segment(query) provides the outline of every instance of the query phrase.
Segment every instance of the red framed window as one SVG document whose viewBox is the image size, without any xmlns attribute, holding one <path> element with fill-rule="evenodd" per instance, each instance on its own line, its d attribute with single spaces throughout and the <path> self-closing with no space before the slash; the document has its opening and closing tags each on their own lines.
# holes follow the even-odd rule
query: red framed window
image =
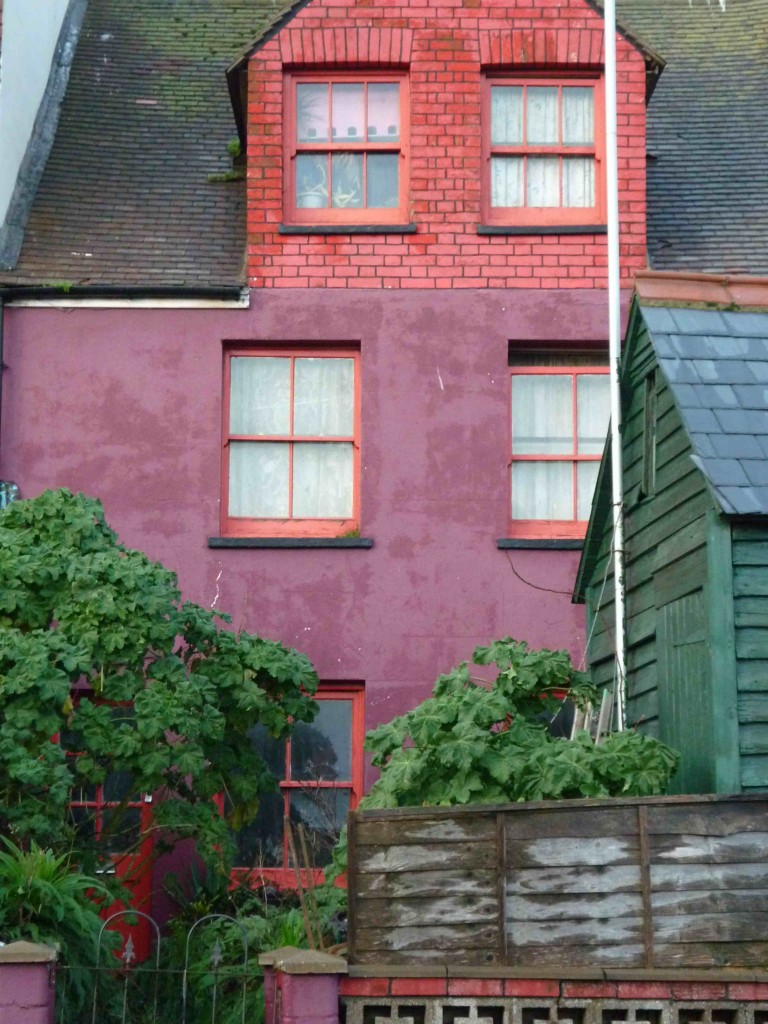
<svg viewBox="0 0 768 1024">
<path fill-rule="evenodd" d="M 359 528 L 360 418 L 359 352 L 350 350 L 296 349 L 232 349 L 225 355 L 224 449 L 223 466 L 223 533 L 234 536 L 339 536 Z"/>
<path fill-rule="evenodd" d="M 279 793 L 262 795 L 257 818 L 237 834 L 236 868 L 252 870 L 283 885 L 295 885 L 295 873 L 284 822 L 287 816 L 295 829 L 300 823 L 306 832 L 313 868 L 322 869 L 330 863 L 331 854 L 349 809 L 356 807 L 362 794 L 363 774 L 364 694 L 362 686 L 355 684 L 326 684 L 314 695 L 320 709 L 313 723 L 297 723 L 288 740 L 273 740 L 261 724 L 250 731 L 252 741 L 279 782 Z"/>
<path fill-rule="evenodd" d="M 524 355 L 510 369 L 511 414 L 510 423 L 511 517 L 510 536 L 535 538 L 579 538 L 585 533 L 609 422 L 609 371 L 604 355 L 590 354 L 581 356 L 564 353 L 534 357 L 526 364 Z"/>
<path fill-rule="evenodd" d="M 604 125 L 602 81 L 599 77 L 585 75 L 568 77 L 487 78 L 484 99 L 484 164 L 487 169 L 484 193 L 484 216 L 489 224 L 543 225 L 598 224 L 605 216 L 601 170 L 604 158 Z"/>
<path fill-rule="evenodd" d="M 291 74 L 286 77 L 284 163 L 285 219 L 293 224 L 377 224 L 400 223 L 407 220 L 408 174 L 408 81 L 403 74 Z"/>
</svg>

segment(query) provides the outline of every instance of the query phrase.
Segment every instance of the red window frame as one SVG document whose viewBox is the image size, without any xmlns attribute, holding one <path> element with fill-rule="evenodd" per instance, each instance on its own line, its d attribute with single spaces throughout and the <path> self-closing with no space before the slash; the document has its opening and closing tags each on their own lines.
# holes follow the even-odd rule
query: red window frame
<svg viewBox="0 0 768 1024">
<path fill-rule="evenodd" d="M 408 219 L 409 174 L 410 168 L 409 98 L 408 79 L 405 73 L 374 73 L 366 71 L 357 73 L 287 73 L 284 80 L 284 219 L 291 224 L 348 224 L 353 225 L 405 223 Z M 362 83 L 366 87 L 372 83 L 397 83 L 400 87 L 400 134 L 397 142 L 363 140 L 355 142 L 297 142 L 296 86 L 309 83 L 329 84 L 329 126 L 331 122 L 331 97 L 333 84 Z M 298 154 L 328 153 L 329 166 L 332 153 L 361 153 L 397 153 L 399 157 L 398 191 L 399 202 L 397 207 L 379 208 L 334 208 L 329 205 L 318 209 L 297 207 L 295 177 L 295 161 Z M 364 157 L 364 182 L 362 191 L 365 198 L 365 172 L 366 162 Z"/>
<path fill-rule="evenodd" d="M 360 489 L 360 350 L 345 348 L 278 347 L 272 348 L 233 347 L 225 351 L 223 417 L 222 480 L 222 532 L 224 536 L 241 537 L 278 536 L 285 537 L 337 537 L 359 529 L 360 519 L 359 501 Z M 353 447 L 353 496 L 352 515 L 348 518 L 295 518 L 291 514 L 286 518 L 264 518 L 238 517 L 229 515 L 229 446 L 232 441 L 272 443 L 278 442 L 290 444 L 288 481 L 289 493 L 289 514 L 293 506 L 293 445 L 300 442 L 325 443 L 349 442 Z M 293 434 L 294 410 L 294 368 L 296 358 L 344 358 L 354 360 L 354 393 L 353 434 L 346 436 L 306 436 Z M 286 435 L 243 435 L 230 433 L 231 360 L 236 357 L 255 358 L 291 358 L 290 407 L 290 433 Z"/>
<path fill-rule="evenodd" d="M 589 225 L 602 223 L 605 218 L 605 190 L 603 180 L 605 149 L 604 86 L 602 75 L 588 71 L 560 76 L 549 73 L 510 76 L 504 75 L 488 76 L 484 82 L 482 104 L 484 185 L 483 190 L 482 213 L 485 223 L 490 225 L 551 226 Z M 497 207 L 491 205 L 491 164 L 493 156 L 516 156 L 524 158 L 531 156 L 559 156 L 561 165 L 564 157 L 590 156 L 594 159 L 595 205 L 588 207 L 566 207 L 561 205 L 549 207 Z M 557 145 L 500 145 L 491 143 L 491 89 L 499 86 L 518 86 L 524 88 L 523 109 L 523 130 L 525 139 L 526 121 L 525 89 L 530 86 L 558 86 L 558 119 L 560 140 Z M 582 87 L 592 86 L 594 94 L 594 140 L 591 146 L 566 145 L 562 143 L 562 88 L 570 86 Z M 525 177 L 522 187 L 525 193 Z"/>
<path fill-rule="evenodd" d="M 578 492 L 577 467 L 580 463 L 601 461 L 602 454 L 582 454 L 578 452 L 578 424 L 577 383 L 578 377 L 584 375 L 608 375 L 610 371 L 607 365 L 517 365 L 509 367 L 510 413 L 508 419 L 510 522 L 509 536 L 533 539 L 575 539 L 584 538 L 589 520 L 580 520 L 576 518 L 578 510 Z M 573 450 L 567 454 L 513 454 L 511 399 L 513 377 L 523 375 L 571 376 L 573 424 L 572 430 Z M 566 520 L 515 519 L 511 517 L 511 507 L 513 484 L 512 476 L 514 465 L 527 462 L 552 462 L 567 463 L 572 466 L 572 500 L 573 518 Z"/>
<path fill-rule="evenodd" d="M 347 780 L 324 781 L 291 779 L 291 737 L 285 741 L 285 779 L 280 781 L 279 789 L 283 798 L 284 818 L 290 815 L 290 804 L 292 793 L 304 793 L 309 789 L 347 789 L 350 795 L 349 806 L 351 810 L 356 808 L 363 794 L 364 765 L 363 760 L 363 744 L 365 733 L 365 713 L 364 690 L 362 684 L 352 683 L 323 684 L 313 698 L 318 702 L 352 700 L 351 751 L 351 778 Z M 235 867 L 232 871 L 232 878 L 243 884 L 259 884 L 266 882 L 274 884 L 281 888 L 295 888 L 297 883 L 295 869 L 291 862 L 288 834 L 284 830 L 283 839 L 283 865 L 273 867 Z M 317 868 L 311 873 L 315 882 L 321 881 L 325 875 L 323 869 Z M 304 863 L 296 838 L 298 858 Z M 301 873 L 304 878 L 306 874 L 302 867 Z"/>
</svg>

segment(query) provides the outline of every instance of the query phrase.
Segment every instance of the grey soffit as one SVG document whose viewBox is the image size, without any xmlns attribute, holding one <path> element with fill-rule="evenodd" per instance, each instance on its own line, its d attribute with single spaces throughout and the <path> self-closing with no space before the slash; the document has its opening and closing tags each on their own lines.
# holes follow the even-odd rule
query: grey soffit
<svg viewBox="0 0 768 1024">
<path fill-rule="evenodd" d="M 765 34 L 768 17 L 767 0 L 617 0 L 617 10 L 623 21 L 661 54 L 666 64 L 648 107 L 648 243 L 650 262 L 654 269 L 735 273 L 768 274 L 768 134 L 765 130 L 765 99 L 768 76 L 768 48 Z"/>
<path fill-rule="evenodd" d="M 641 304 L 642 315 L 650 333 L 661 371 L 671 389 L 693 448 L 693 460 L 708 480 L 723 511 L 730 515 L 768 515 L 768 312 L 762 313 L 645 306 Z"/>
<path fill-rule="evenodd" d="M 29 215 L 22 249 L 14 270 L 0 274 L 0 285 L 105 285 L 192 288 L 235 286 L 244 281 L 245 229 L 245 181 L 209 181 L 233 169 L 226 145 L 237 134 L 224 72 L 234 56 L 287 4 L 279 0 L 90 0 L 80 33 L 56 137 Z"/>
</svg>

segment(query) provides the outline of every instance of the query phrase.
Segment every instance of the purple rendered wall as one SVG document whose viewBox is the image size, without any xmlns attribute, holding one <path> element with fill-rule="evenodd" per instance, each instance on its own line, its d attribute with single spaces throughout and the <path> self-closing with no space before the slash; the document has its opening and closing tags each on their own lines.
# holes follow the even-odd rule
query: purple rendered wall
<svg viewBox="0 0 768 1024">
<path fill-rule="evenodd" d="M 447 293 L 278 289 L 253 293 L 249 310 L 87 309 L 13 308 L 7 309 L 0 478 L 16 480 L 24 498 L 61 485 L 100 497 L 124 544 L 141 548 L 176 571 L 187 598 L 231 612 L 235 623 L 306 650 L 323 679 L 365 681 L 367 729 L 409 707 L 428 694 L 436 675 L 470 654 L 474 645 L 509 633 L 537 645 L 568 647 L 579 660 L 584 646 L 583 610 L 569 604 L 578 551 L 498 551 L 495 540 L 506 535 L 508 511 L 508 341 L 596 343 L 605 340 L 607 317 L 604 291 L 468 291 Z M 362 534 L 375 540 L 372 550 L 211 550 L 206 539 L 219 534 L 219 503 L 223 341 L 360 343 L 362 355 Z"/>
</svg>

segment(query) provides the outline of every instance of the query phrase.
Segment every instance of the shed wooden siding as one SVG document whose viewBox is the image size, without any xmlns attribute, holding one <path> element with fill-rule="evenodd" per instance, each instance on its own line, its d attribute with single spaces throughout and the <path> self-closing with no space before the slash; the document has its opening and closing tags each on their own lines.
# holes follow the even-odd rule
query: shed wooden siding
<svg viewBox="0 0 768 1024">
<path fill-rule="evenodd" d="M 768 527 L 733 524 L 732 531 L 733 585 L 739 732 L 741 784 L 744 791 L 768 789 Z"/>
<path fill-rule="evenodd" d="M 659 638 L 656 633 L 660 610 L 703 588 L 707 578 L 706 527 L 705 512 L 712 503 L 703 478 L 690 458 L 690 445 L 670 390 L 659 373 L 657 380 L 656 479 L 654 495 L 640 498 L 643 469 L 645 379 L 658 366 L 647 331 L 639 319 L 623 378 L 623 455 L 625 502 L 625 552 L 628 724 L 680 747 L 680 739 L 660 717 L 661 704 L 689 699 L 689 694 L 671 692 L 659 698 Z M 591 622 L 598 615 L 590 644 L 589 658 L 595 684 L 608 686 L 613 676 L 613 605 L 612 572 L 596 612 L 609 555 L 611 524 L 607 523 L 601 542 L 600 555 L 586 595 Z M 692 766 L 678 780 L 680 791 L 708 791 L 713 787 L 707 774 Z M 683 611 L 680 607 L 669 612 L 668 618 L 673 619 Z M 684 718 L 684 723 L 697 714 L 695 707 Z"/>
<path fill-rule="evenodd" d="M 570 801 L 488 807 L 361 812 L 351 814 L 350 903 L 350 962 L 359 963 L 491 965 L 560 970 L 565 967 L 629 968 L 752 967 L 764 964 L 768 955 L 768 867 L 764 854 L 768 840 L 768 797 L 682 797 L 603 801 Z"/>
</svg>

